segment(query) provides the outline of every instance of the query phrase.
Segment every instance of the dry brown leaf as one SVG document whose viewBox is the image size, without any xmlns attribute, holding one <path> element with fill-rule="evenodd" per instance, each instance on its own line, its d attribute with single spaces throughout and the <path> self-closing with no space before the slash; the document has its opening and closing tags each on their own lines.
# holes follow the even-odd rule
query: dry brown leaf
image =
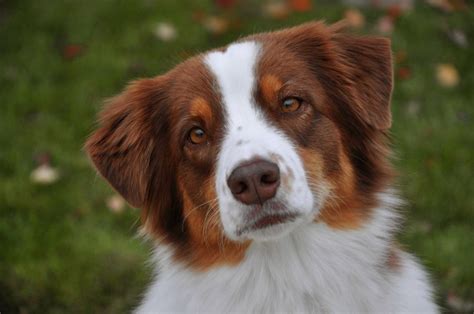
<svg viewBox="0 0 474 314">
<path fill-rule="evenodd" d="M 106 200 L 106 204 L 110 211 L 114 213 L 120 213 L 124 211 L 126 206 L 126 202 L 125 201 L 120 195 L 116 194 L 111 196 Z"/>
<path fill-rule="evenodd" d="M 312 6 L 311 0 L 289 0 L 289 5 L 292 10 L 299 12 L 305 12 L 311 10 Z"/>
<path fill-rule="evenodd" d="M 455 86 L 459 84 L 459 80 L 460 80 L 458 72 L 456 68 L 451 64 L 438 64 L 436 67 L 436 77 L 438 82 L 441 86 L 450 88 Z"/>
<path fill-rule="evenodd" d="M 226 9 L 233 7 L 236 4 L 237 0 L 214 0 L 215 4 L 219 7 Z"/>
<path fill-rule="evenodd" d="M 394 25 L 393 20 L 390 16 L 384 16 L 380 18 L 379 18 L 376 24 L 376 29 L 379 33 L 387 35 L 392 33 L 394 29 Z"/>
<path fill-rule="evenodd" d="M 274 19 L 286 19 L 289 15 L 291 10 L 290 9 L 289 5 L 285 2 L 272 2 L 264 5 L 262 9 L 264 14 Z"/>
<path fill-rule="evenodd" d="M 394 20 L 398 19 L 403 13 L 404 10 L 402 6 L 398 4 L 392 4 L 394 5 L 390 5 L 387 9 L 387 15 L 391 17 Z"/>
<path fill-rule="evenodd" d="M 407 60 L 408 56 L 407 52 L 403 50 L 400 50 L 395 53 L 395 62 L 398 64 L 405 62 Z"/>
<path fill-rule="evenodd" d="M 467 10 L 468 6 L 465 0 L 426 0 L 426 3 L 444 12 L 449 13 L 455 11 L 460 11 Z"/>
<path fill-rule="evenodd" d="M 401 80 L 406 80 L 410 78 L 412 73 L 410 68 L 405 66 L 406 67 L 400 67 L 397 71 L 397 77 Z"/>
<path fill-rule="evenodd" d="M 344 17 L 347 22 L 349 27 L 356 28 L 360 28 L 364 27 L 365 23 L 365 17 L 359 10 L 355 9 L 349 9 L 345 11 L 344 16 Z"/>
<path fill-rule="evenodd" d="M 413 9 L 415 0 L 341 0 L 344 4 L 352 6 L 369 7 L 384 8 L 388 8 L 395 5 L 400 7 L 403 10 L 409 10 Z"/>
<path fill-rule="evenodd" d="M 224 33 L 228 30 L 229 26 L 229 22 L 225 19 L 220 17 L 214 16 L 210 16 L 205 19 L 203 23 L 205 28 L 211 33 L 215 35 L 220 35 Z"/>
<path fill-rule="evenodd" d="M 69 44 L 65 46 L 64 45 L 62 52 L 63 58 L 67 60 L 72 60 L 78 57 L 83 54 L 85 50 L 85 46 L 81 44 Z"/>
<path fill-rule="evenodd" d="M 192 12 L 192 17 L 193 21 L 200 23 L 202 23 L 207 15 L 206 16 L 206 12 L 202 10 L 196 10 Z"/>
<path fill-rule="evenodd" d="M 454 9 L 453 5 L 447 0 L 427 0 L 426 2 L 430 5 L 445 12 L 452 12 Z"/>
</svg>

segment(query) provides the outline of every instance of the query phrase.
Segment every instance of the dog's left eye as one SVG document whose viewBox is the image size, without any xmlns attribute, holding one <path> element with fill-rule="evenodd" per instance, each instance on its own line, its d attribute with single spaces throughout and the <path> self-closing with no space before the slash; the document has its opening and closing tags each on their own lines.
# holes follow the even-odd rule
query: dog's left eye
<svg viewBox="0 0 474 314">
<path fill-rule="evenodd" d="M 206 142 L 207 140 L 207 135 L 204 130 L 198 127 L 194 127 L 194 129 L 193 127 L 189 133 L 188 138 L 188 139 L 191 143 L 196 144 L 202 144 Z"/>
<path fill-rule="evenodd" d="M 284 99 L 281 105 L 281 108 L 282 112 L 287 113 L 294 112 L 300 108 L 302 103 L 303 102 L 299 99 L 293 97 L 289 97 Z"/>
</svg>

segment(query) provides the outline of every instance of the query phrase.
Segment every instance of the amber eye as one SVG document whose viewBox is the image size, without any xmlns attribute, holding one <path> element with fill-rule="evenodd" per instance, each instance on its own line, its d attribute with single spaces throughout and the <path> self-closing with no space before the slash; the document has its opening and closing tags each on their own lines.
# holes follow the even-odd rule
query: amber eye
<svg viewBox="0 0 474 314">
<path fill-rule="evenodd" d="M 294 112 L 300 108 L 302 103 L 301 100 L 300 100 L 296 98 L 290 97 L 285 99 L 284 99 L 281 105 L 281 110 L 286 113 Z"/>
<path fill-rule="evenodd" d="M 191 129 L 191 130 L 188 137 L 189 141 L 194 144 L 202 144 L 206 142 L 207 140 L 207 136 L 203 129 L 202 129 L 198 127 L 195 127 Z"/>
</svg>

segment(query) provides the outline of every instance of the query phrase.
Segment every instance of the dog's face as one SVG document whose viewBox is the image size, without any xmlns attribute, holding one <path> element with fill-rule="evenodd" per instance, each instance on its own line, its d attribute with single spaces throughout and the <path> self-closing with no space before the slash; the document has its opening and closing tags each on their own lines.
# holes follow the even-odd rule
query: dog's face
<svg viewBox="0 0 474 314">
<path fill-rule="evenodd" d="M 175 245 L 178 256 L 197 263 L 212 264 L 220 261 L 219 255 L 230 261 L 240 258 L 249 242 L 271 240 L 285 235 L 303 224 L 325 223 L 334 228 L 356 228 L 370 216 L 370 208 L 376 205 L 376 193 L 383 189 L 391 175 L 386 160 L 385 132 L 390 126 L 390 99 L 392 84 L 390 42 L 380 38 L 356 38 L 340 33 L 337 26 L 327 27 L 319 23 L 311 23 L 283 31 L 252 36 L 224 48 L 200 55 L 188 60 L 162 76 L 134 82 L 120 95 L 113 99 L 103 113 L 100 127 L 89 139 L 86 149 L 100 173 L 134 206 L 142 208 L 145 228 L 151 234 Z M 217 248 L 212 259 L 211 248 Z"/>
</svg>

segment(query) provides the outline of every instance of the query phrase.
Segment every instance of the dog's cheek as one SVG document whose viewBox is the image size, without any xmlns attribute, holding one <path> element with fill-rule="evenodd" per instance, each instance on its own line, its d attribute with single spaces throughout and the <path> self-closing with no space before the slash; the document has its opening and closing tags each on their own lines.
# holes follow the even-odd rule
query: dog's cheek
<svg viewBox="0 0 474 314">
<path fill-rule="evenodd" d="M 306 145 L 299 145 L 298 150 L 300 156 L 303 162 L 308 182 L 314 195 L 321 203 L 334 186 L 333 178 L 339 176 L 340 169 L 339 156 L 339 151 L 341 146 L 338 133 L 334 124 L 328 119 L 320 115 L 312 121 L 311 132 L 306 134 Z"/>
<path fill-rule="evenodd" d="M 303 162 L 308 182 L 312 191 L 318 196 L 325 185 L 326 185 L 323 174 L 324 163 L 323 156 L 313 149 L 309 148 L 300 147 L 298 150 L 300 156 Z"/>
<path fill-rule="evenodd" d="M 195 175 L 189 172 L 185 172 L 181 177 L 180 183 L 184 200 L 183 205 L 183 210 L 185 219 L 184 224 L 190 235 L 191 242 L 199 245 L 203 244 L 210 245 L 216 245 L 222 236 L 222 232 L 220 226 L 220 217 L 217 202 L 217 198 L 214 186 L 215 176 L 212 174 L 206 177 L 199 178 Z"/>
<path fill-rule="evenodd" d="M 315 220 L 317 222 L 322 222 L 333 228 L 344 229 L 354 229 L 360 226 L 366 216 L 366 212 L 359 210 L 360 206 L 360 202 L 356 195 L 354 169 L 344 149 L 344 144 L 342 141 L 341 133 L 335 123 L 324 116 L 320 116 L 314 125 L 312 132 L 308 137 L 308 146 L 299 148 L 299 153 L 303 161 L 309 185 L 320 206 L 320 210 Z"/>
<path fill-rule="evenodd" d="M 356 191 L 355 182 L 354 169 L 345 152 L 341 149 L 338 155 L 338 167 L 339 171 L 332 176 L 327 178 L 331 185 L 332 189 L 317 219 L 325 223 L 329 226 L 335 229 L 358 229 L 368 217 L 369 212 L 361 209 L 362 205 Z"/>
<path fill-rule="evenodd" d="M 178 259 L 182 258 L 195 269 L 199 271 L 204 271 L 217 265 L 235 265 L 240 263 L 244 259 L 246 250 L 250 243 L 236 243 L 231 241 L 225 237 L 221 223 L 219 210 L 215 188 L 215 175 L 211 174 L 204 178 L 199 178 L 194 174 L 188 172 L 180 175 L 180 187 L 183 197 L 183 210 L 184 216 L 183 227 L 188 233 L 189 237 L 184 251 L 178 252 Z"/>
</svg>

